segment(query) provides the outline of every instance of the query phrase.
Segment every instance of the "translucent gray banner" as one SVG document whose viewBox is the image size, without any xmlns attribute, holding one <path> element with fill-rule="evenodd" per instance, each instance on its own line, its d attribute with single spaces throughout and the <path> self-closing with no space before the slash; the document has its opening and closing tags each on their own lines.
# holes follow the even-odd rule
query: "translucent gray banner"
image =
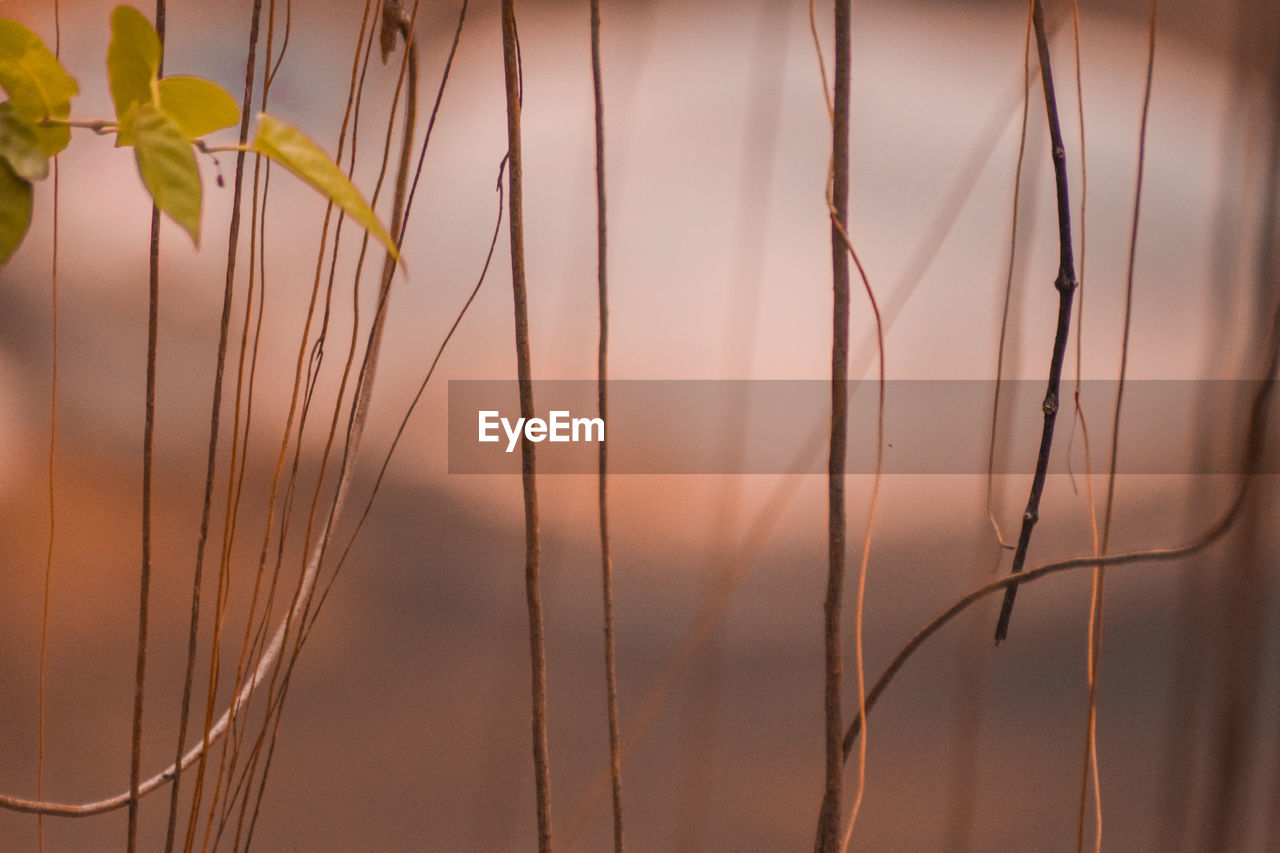
<svg viewBox="0 0 1280 853">
<path fill-rule="evenodd" d="M 826 474 L 831 385 L 824 380 L 616 380 L 608 383 L 608 416 L 603 426 L 611 474 Z M 597 470 L 600 431 L 595 380 L 542 380 L 534 382 L 535 421 L 521 423 L 517 382 L 513 380 L 450 380 L 448 395 L 448 462 L 450 474 L 519 474 L 522 440 L 535 443 L 539 474 L 594 474 Z M 1122 474 L 1241 474 L 1241 449 L 1248 406 L 1261 382 L 1238 380 L 1134 380 L 1126 383 L 1122 410 L 1118 470 Z M 973 475 L 987 473 L 997 383 L 990 380 L 893 380 L 885 384 L 885 474 Z M 999 382 L 1000 420 L 992 471 L 997 474 L 1030 474 L 1034 468 L 1044 422 L 1044 381 Z M 874 381 L 849 382 L 849 475 L 874 473 L 878 387 Z M 1091 437 L 1090 469 L 1105 474 L 1109 463 L 1111 424 L 1118 383 L 1092 379 L 1081 384 L 1080 399 Z M 1076 418 L 1074 381 L 1062 384 L 1050 473 L 1085 473 L 1084 435 Z M 1275 452 L 1267 452 L 1259 473 L 1280 473 Z"/>
</svg>

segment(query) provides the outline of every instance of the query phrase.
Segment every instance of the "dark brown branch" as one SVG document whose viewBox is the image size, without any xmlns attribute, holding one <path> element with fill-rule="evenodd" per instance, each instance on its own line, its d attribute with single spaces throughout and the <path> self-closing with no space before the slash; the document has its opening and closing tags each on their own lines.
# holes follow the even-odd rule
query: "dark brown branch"
<svg viewBox="0 0 1280 853">
<path fill-rule="evenodd" d="M 1034 0 L 1033 19 L 1039 57 L 1052 150 L 1055 179 L 1060 247 L 1060 263 L 1055 285 L 1059 295 L 1059 308 L 1046 394 L 1043 403 L 1044 422 L 1035 472 L 1010 572 L 1015 575 L 1021 572 L 1025 563 L 1032 533 L 1039 516 L 1039 507 L 1047 473 L 1057 412 L 1059 408 L 1060 382 L 1070 326 L 1072 299 L 1077 286 L 1073 255 L 1070 221 L 1070 202 L 1067 181 L 1065 148 L 1058 115 L 1042 2 Z M 1007 586 L 995 634 L 996 644 L 1006 638 L 1017 586 L 1015 581 Z"/>
</svg>

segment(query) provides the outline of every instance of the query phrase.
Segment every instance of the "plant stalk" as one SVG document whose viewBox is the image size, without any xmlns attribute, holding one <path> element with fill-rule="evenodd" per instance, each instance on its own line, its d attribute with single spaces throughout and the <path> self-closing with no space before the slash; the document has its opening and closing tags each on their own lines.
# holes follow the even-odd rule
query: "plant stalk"
<svg viewBox="0 0 1280 853">
<path fill-rule="evenodd" d="M 1059 294 L 1059 308 L 1046 394 L 1042 406 L 1044 418 L 1041 441 L 1034 475 L 1011 568 L 1011 574 L 1019 574 L 1024 567 L 1033 530 L 1038 520 L 1040 503 L 1046 478 L 1056 418 L 1060 403 L 1060 383 L 1070 327 L 1072 300 L 1078 284 L 1074 264 L 1070 220 L 1070 202 L 1067 180 L 1066 152 L 1058 114 L 1048 46 L 1048 39 L 1041 0 L 1035 0 L 1032 12 L 1050 135 L 1055 179 L 1060 250 L 1059 270 L 1054 285 Z M 999 645 L 1007 636 L 1012 609 L 1017 591 L 1017 583 L 1007 586 L 995 633 L 995 642 Z"/>
<path fill-rule="evenodd" d="M 547 687 L 544 630 L 539 582 L 540 568 L 540 545 L 534 444 L 524 439 L 521 443 L 521 463 L 525 524 L 525 576 L 531 655 L 533 753 L 535 769 L 539 852 L 550 853 L 551 844 L 550 783 L 547 724 Z M 521 128 L 521 74 L 514 0 L 503 0 L 501 14 L 507 113 L 509 172 L 508 204 L 520 407 L 522 418 L 535 417 L 531 370 L 523 238 Z"/>
</svg>

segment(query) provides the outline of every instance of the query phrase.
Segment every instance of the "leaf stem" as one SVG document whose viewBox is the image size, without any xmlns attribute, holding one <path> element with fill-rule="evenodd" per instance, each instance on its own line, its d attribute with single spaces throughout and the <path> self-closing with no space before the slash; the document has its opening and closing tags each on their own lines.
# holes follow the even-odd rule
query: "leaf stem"
<svg viewBox="0 0 1280 853">
<path fill-rule="evenodd" d="M 254 153 L 254 148 L 249 143 L 213 145 L 209 145 L 199 138 L 192 142 L 200 152 L 205 154 L 228 153 Z"/>
<path fill-rule="evenodd" d="M 81 120 L 61 119 L 46 117 L 37 122 L 42 126 L 49 127 L 65 127 L 91 130 L 100 135 L 117 132 L 118 124 L 111 120 Z"/>
</svg>

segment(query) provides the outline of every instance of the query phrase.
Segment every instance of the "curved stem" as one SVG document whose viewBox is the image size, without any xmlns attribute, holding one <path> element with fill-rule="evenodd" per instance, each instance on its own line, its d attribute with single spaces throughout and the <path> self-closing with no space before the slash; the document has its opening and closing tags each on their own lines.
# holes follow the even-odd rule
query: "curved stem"
<svg viewBox="0 0 1280 853">
<path fill-rule="evenodd" d="M 1280 359 L 1280 305 L 1273 317 L 1264 375 L 1251 404 L 1243 469 L 1246 473 L 1233 500 L 1217 521 L 1189 543 L 1177 547 L 1131 552 L 1107 556 L 1088 555 L 1047 563 L 1017 576 L 1011 575 L 984 584 L 962 597 L 918 631 L 894 658 L 868 694 L 865 708 L 868 713 L 904 664 L 924 642 L 957 615 L 982 598 L 1018 583 L 1032 582 L 1058 572 L 1095 566 L 1112 567 L 1170 560 L 1193 555 L 1207 548 L 1222 537 L 1233 525 L 1239 516 L 1249 491 L 1251 472 L 1257 471 L 1263 454 L 1268 411 L 1274 386 L 1277 363 Z M 845 735 L 843 749 L 846 761 L 862 726 L 862 717 L 854 720 Z"/>
<path fill-rule="evenodd" d="M 1044 421 L 1036 467 L 1011 568 L 1011 574 L 1017 575 L 1024 566 L 1033 530 L 1038 520 L 1039 506 L 1046 478 L 1059 399 L 1060 382 L 1070 325 L 1072 300 L 1077 283 L 1074 265 L 1070 220 L 1070 201 L 1067 182 L 1065 148 L 1058 115 L 1042 2 L 1033 0 L 1033 20 L 1039 57 L 1051 141 L 1056 190 L 1060 248 L 1060 261 L 1055 286 L 1059 293 L 1059 308 L 1046 394 L 1042 405 Z M 997 644 L 1006 638 L 1017 587 L 1016 581 L 1007 586 L 995 634 Z"/>
</svg>

